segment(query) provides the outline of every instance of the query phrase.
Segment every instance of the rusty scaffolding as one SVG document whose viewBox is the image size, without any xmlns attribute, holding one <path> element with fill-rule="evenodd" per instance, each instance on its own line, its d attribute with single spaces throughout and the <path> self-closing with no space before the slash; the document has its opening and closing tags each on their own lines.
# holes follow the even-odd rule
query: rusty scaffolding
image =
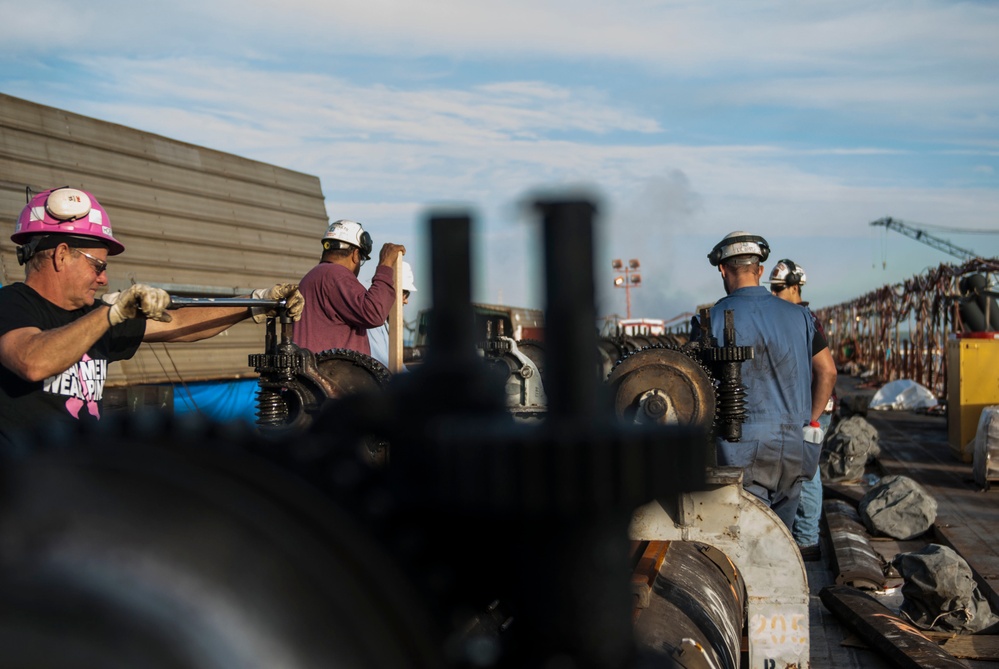
<svg viewBox="0 0 999 669">
<path fill-rule="evenodd" d="M 999 271 L 999 259 L 975 259 L 960 265 L 945 264 L 897 284 L 887 285 L 848 302 L 814 310 L 822 323 L 837 365 L 854 373 L 866 373 L 872 382 L 880 384 L 899 379 L 911 379 L 926 387 L 942 399 L 946 393 L 946 342 L 949 335 L 964 331 L 958 306 L 961 299 L 958 284 L 963 277 L 977 273 L 989 276 Z"/>
</svg>

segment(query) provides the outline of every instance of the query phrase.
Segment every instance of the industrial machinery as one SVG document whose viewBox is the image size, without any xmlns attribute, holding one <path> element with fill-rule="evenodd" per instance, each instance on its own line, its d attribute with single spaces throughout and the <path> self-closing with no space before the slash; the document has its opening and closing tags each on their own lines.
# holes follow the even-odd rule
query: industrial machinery
<svg viewBox="0 0 999 669">
<path fill-rule="evenodd" d="M 744 625 L 749 668 L 809 667 L 809 648 L 808 583 L 801 556 L 788 529 L 763 502 L 742 488 L 741 471 L 728 468 L 708 469 L 707 489 L 659 499 L 638 509 L 633 516 L 629 533 L 634 543 L 656 546 L 667 542 L 669 551 L 679 542 L 691 542 L 695 547 L 706 546 L 718 551 L 725 559 L 714 561 L 730 586 L 726 589 L 715 586 L 691 586 L 690 592 L 723 592 L 727 596 L 711 601 L 712 612 L 700 616 L 712 622 L 705 630 L 714 630 L 714 639 L 732 639 L 732 627 Z M 726 659 L 732 657 L 731 641 L 711 645 L 687 644 L 680 638 L 668 648 L 674 661 L 684 667 L 718 666 L 737 667 Z M 680 609 L 687 608 L 690 616 L 697 615 L 697 606 L 685 607 L 688 597 L 670 584 L 670 574 L 664 565 L 649 582 L 641 584 L 641 591 L 667 598 Z M 651 624 L 655 629 L 670 631 L 674 640 L 679 636 L 668 621 L 654 620 Z M 709 582 L 713 571 L 693 571 L 695 583 Z M 644 637 L 651 643 L 662 643 L 660 633 Z M 734 611 L 741 614 L 733 619 L 727 612 Z M 643 627 L 639 625 L 636 631 L 643 634 Z"/>
<path fill-rule="evenodd" d="M 539 203 L 548 235 L 549 297 L 546 420 L 520 424 L 510 419 L 503 383 L 476 350 L 469 326 L 469 220 L 450 217 L 432 219 L 435 335 L 424 362 L 412 373 L 395 375 L 383 388 L 329 400 L 305 430 L 268 430 L 136 414 L 90 426 L 44 425 L 25 433 L 14 449 L 3 451 L 4 496 L 0 502 L 0 632 L 9 666 L 76 667 L 84 655 L 98 665 L 161 667 L 327 667 L 331 666 L 544 667 L 560 662 L 582 667 L 643 667 L 648 656 L 634 644 L 631 623 L 627 529 L 632 508 L 653 499 L 701 487 L 706 465 L 704 434 L 679 426 L 622 425 L 599 405 L 598 380 L 580 352 L 594 350 L 591 276 L 590 203 Z M 257 363 L 270 377 L 266 389 L 280 393 L 305 378 L 318 385 L 323 376 L 282 336 Z M 357 454 L 357 441 L 371 437 L 392 443 L 392 458 L 385 468 L 369 467 Z"/>
<path fill-rule="evenodd" d="M 516 340 L 527 340 L 542 341 L 544 337 L 544 314 L 543 310 L 505 305 L 478 303 L 472 303 L 473 333 L 477 340 L 485 340 L 497 335 L 510 337 Z M 430 325 L 432 321 L 431 309 L 423 309 L 418 313 L 413 348 L 419 350 L 426 348 L 430 335 Z"/>
<path fill-rule="evenodd" d="M 697 359 L 678 348 L 656 345 L 625 354 L 615 366 L 608 377 L 616 412 L 626 420 L 667 424 L 693 424 L 712 429 L 716 411 L 716 395 L 714 378 Z"/>
<path fill-rule="evenodd" d="M 389 372 L 380 362 L 365 354 L 345 349 L 336 349 L 315 353 L 299 347 L 291 341 L 291 320 L 279 308 L 278 316 L 268 319 L 266 324 L 265 353 L 249 355 L 249 364 L 259 375 L 257 399 L 257 424 L 264 428 L 306 428 L 325 404 L 332 399 L 379 389 L 388 381 Z"/>
<path fill-rule="evenodd" d="M 1 451 L 0 550 L 0 665 L 70 667 L 86 656 L 93 664 L 161 668 L 392 666 L 477 668 L 574 666 L 584 668 L 737 667 L 745 629 L 751 667 L 808 666 L 808 618 L 803 564 L 784 525 L 741 487 L 741 473 L 711 467 L 706 354 L 653 348 L 656 365 L 681 369 L 666 386 L 670 420 L 621 420 L 604 400 L 594 366 L 597 341 L 593 327 L 591 202 L 542 202 L 547 270 L 546 350 L 542 364 L 513 340 L 484 357 L 471 330 L 468 217 L 446 216 L 431 219 L 434 325 L 424 362 L 411 372 L 373 383 L 350 356 L 309 355 L 291 345 L 286 317 L 273 319 L 265 354 L 252 360 L 261 373 L 261 414 L 275 426 L 308 423 L 303 430 L 260 429 L 150 414 L 127 415 L 76 428 L 54 423 L 28 430 L 12 449 Z M 510 409 L 509 375 L 543 379 L 544 420 L 515 421 Z M 377 468 L 358 452 L 365 443 L 391 443 L 391 456 Z M 704 409 L 690 413 L 679 397 L 703 394 Z M 654 415 L 654 399 L 645 398 L 644 415 Z"/>
<path fill-rule="evenodd" d="M 363 353 L 345 349 L 334 349 L 315 353 L 297 346 L 291 340 L 292 322 L 280 307 L 276 317 L 267 319 L 266 327 L 265 350 L 264 354 L 250 354 L 248 363 L 259 375 L 257 397 L 257 424 L 263 432 L 300 431 L 309 428 L 323 408 L 336 399 L 376 391 L 384 387 L 389 379 L 389 372 L 382 363 Z M 357 446 L 358 453 L 368 465 L 385 466 L 389 456 L 389 444 L 384 440 L 367 436 Z"/>
<path fill-rule="evenodd" d="M 630 530 L 635 556 L 633 587 L 636 597 L 636 639 L 646 647 L 662 649 L 679 667 L 740 667 L 740 639 L 745 628 L 750 667 L 808 666 L 808 589 L 804 566 L 789 530 L 763 503 L 743 489 L 740 470 L 708 467 L 707 489 L 659 499 L 635 511 Z M 707 310 L 701 310 L 702 335 L 682 347 L 652 346 L 625 354 L 608 376 L 616 413 L 626 420 L 638 423 L 696 425 L 732 441 L 739 441 L 745 413 L 745 389 L 741 384 L 739 366 L 753 355 L 752 347 L 737 346 L 730 312 L 726 315 L 725 346 L 713 341 Z"/>
<path fill-rule="evenodd" d="M 740 441 L 741 425 L 745 418 L 745 389 L 741 382 L 740 365 L 754 356 L 752 347 L 736 346 L 732 312 L 725 312 L 725 344 L 721 347 L 711 334 L 709 309 L 701 312 L 701 328 L 699 336 L 681 347 L 660 345 L 648 346 L 625 354 L 608 376 L 617 413 L 628 420 L 699 425 L 730 441 Z"/>
<path fill-rule="evenodd" d="M 808 587 L 803 562 L 788 528 L 758 499 L 743 489 L 740 469 L 708 467 L 707 488 L 657 500 L 635 511 L 630 529 L 635 559 L 632 584 L 636 598 L 636 639 L 645 647 L 658 649 L 682 667 L 740 667 L 740 638 L 745 628 L 750 667 L 809 666 Z M 753 348 L 737 345 L 732 312 L 725 312 L 724 346 L 713 338 L 708 309 L 701 309 L 700 333 L 682 347 L 654 345 L 625 354 L 608 376 L 616 413 L 626 421 L 642 424 L 694 425 L 731 441 L 740 441 L 745 412 L 745 389 L 741 382 L 740 364 L 754 356 Z"/>
<path fill-rule="evenodd" d="M 484 353 L 486 360 L 494 364 L 496 372 L 504 377 L 507 406 L 517 420 L 539 419 L 544 417 L 547 409 L 547 397 L 545 393 L 542 368 L 543 348 L 540 342 L 525 341 L 520 342 L 508 337 L 498 336 L 481 343 L 479 347 Z"/>
<path fill-rule="evenodd" d="M 249 364 L 259 375 L 257 399 L 257 424 L 265 430 L 307 429 L 324 406 L 338 398 L 375 391 L 384 387 L 389 379 L 389 372 L 380 362 L 365 354 L 345 349 L 333 349 L 314 354 L 291 343 L 288 331 L 289 323 L 282 323 L 282 316 L 267 321 L 267 352 L 249 356 Z M 543 381 L 543 344 L 536 340 L 516 340 L 499 334 L 477 343 L 477 348 L 496 374 L 504 379 L 508 408 L 517 420 L 543 418 L 547 403 Z M 371 445 L 379 461 L 384 460 L 387 443 Z M 282 329 L 281 337 L 276 336 L 275 329 L 280 322 Z"/>
<path fill-rule="evenodd" d="M 910 238 L 921 242 L 965 261 L 979 257 L 975 252 L 956 246 L 948 241 L 930 234 L 924 230 L 905 221 L 891 217 L 885 217 L 871 222 L 870 226 L 879 226 L 896 231 Z"/>
<path fill-rule="evenodd" d="M 691 491 L 677 498 L 663 498 L 640 509 L 633 519 L 631 553 L 634 632 L 642 652 L 681 667 L 739 667 L 743 632 L 746 636 L 753 667 L 769 662 L 806 665 L 808 649 L 807 584 L 797 548 L 783 524 L 761 503 L 742 489 L 740 472 L 707 467 L 708 491 Z M 679 345 L 673 340 L 602 337 L 597 341 L 598 369 L 613 357 L 609 373 L 598 373 L 598 378 L 606 377 L 614 414 L 636 426 L 687 425 L 737 442 L 745 415 L 745 388 L 741 385 L 740 365 L 754 355 L 751 347 L 737 346 L 731 311 L 725 314 L 724 344 L 720 346 L 711 333 L 709 310 L 703 308 L 696 337 Z M 545 420 L 548 411 L 546 351 L 544 343 L 493 335 L 487 325 L 487 339 L 475 345 L 504 388 L 504 404 L 516 422 Z M 330 424 L 349 425 L 360 403 L 346 402 L 328 419 Z M 785 561 L 785 568 L 774 572 L 774 559 Z M 713 450 L 707 449 L 707 463 L 713 463 Z M 750 619 L 756 624 L 755 631 L 746 626 Z"/>
</svg>

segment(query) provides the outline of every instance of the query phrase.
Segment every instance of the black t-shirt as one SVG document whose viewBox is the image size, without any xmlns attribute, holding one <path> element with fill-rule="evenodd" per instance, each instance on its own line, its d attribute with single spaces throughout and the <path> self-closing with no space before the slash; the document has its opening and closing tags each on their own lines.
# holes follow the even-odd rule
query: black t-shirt
<svg viewBox="0 0 999 669">
<path fill-rule="evenodd" d="M 130 319 L 112 328 L 90 348 L 80 361 L 61 373 L 39 382 L 29 382 L 0 364 L 0 444 L 8 440 L 10 431 L 46 420 L 67 419 L 89 420 L 99 418 L 102 410 L 102 398 L 109 362 L 132 358 L 141 343 L 145 332 L 145 320 Z M 19 328 L 36 327 L 44 331 L 70 324 L 100 306 L 94 305 L 75 310 L 66 310 L 54 305 L 24 283 L 16 283 L 0 289 L 0 336 Z"/>
<path fill-rule="evenodd" d="M 828 347 L 828 342 L 824 334 L 824 330 L 820 321 L 814 313 L 804 303 L 803 305 L 812 317 L 816 330 L 813 340 L 812 353 L 813 356 L 817 354 Z"/>
</svg>

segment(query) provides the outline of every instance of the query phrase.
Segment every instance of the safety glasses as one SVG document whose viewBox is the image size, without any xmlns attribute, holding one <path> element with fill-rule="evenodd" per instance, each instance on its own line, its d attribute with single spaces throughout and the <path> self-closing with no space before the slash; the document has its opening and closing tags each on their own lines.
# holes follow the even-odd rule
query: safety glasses
<svg viewBox="0 0 999 669">
<path fill-rule="evenodd" d="M 85 257 L 89 261 L 98 276 L 107 270 L 108 263 L 97 258 L 81 250 L 74 248 L 73 251 Z"/>
</svg>

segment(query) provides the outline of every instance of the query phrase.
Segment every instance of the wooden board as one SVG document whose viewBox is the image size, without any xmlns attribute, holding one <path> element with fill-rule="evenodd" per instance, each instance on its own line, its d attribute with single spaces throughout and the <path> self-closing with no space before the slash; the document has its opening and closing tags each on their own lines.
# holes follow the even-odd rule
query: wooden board
<svg viewBox="0 0 999 669">
<path fill-rule="evenodd" d="M 820 597 L 824 605 L 832 612 L 852 631 L 858 635 L 873 648 L 892 660 L 896 665 L 905 669 L 967 669 L 968 665 L 940 647 L 914 626 L 895 615 L 886 607 L 872 597 L 854 588 L 843 586 L 829 586 L 820 590 Z"/>
</svg>

